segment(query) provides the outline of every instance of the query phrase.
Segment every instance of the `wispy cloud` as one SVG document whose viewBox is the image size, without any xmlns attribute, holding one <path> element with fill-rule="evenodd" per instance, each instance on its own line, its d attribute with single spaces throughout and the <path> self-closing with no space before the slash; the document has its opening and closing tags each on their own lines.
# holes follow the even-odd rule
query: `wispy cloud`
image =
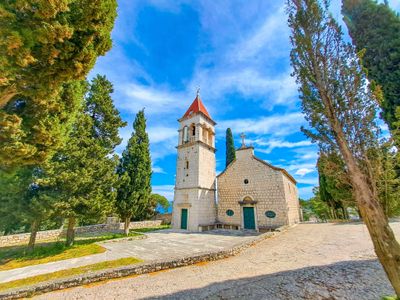
<svg viewBox="0 0 400 300">
<path fill-rule="evenodd" d="M 297 172 L 296 170 L 295 175 L 298 175 L 302 177 L 306 175 L 307 174 L 311 173 L 315 171 L 315 169 L 307 168 L 299 168 L 301 169 L 297 169 Z"/>
<path fill-rule="evenodd" d="M 165 197 L 170 201 L 173 201 L 174 193 L 174 185 L 153 185 L 152 188 L 152 192 L 155 193 L 159 194 Z"/>
<path fill-rule="evenodd" d="M 301 125 L 303 125 L 305 122 L 303 115 L 299 112 L 295 112 L 291 113 L 255 118 L 244 118 L 240 119 L 224 120 L 219 122 L 219 129 L 224 130 L 229 127 L 235 132 L 243 132 L 257 134 L 261 134 L 275 136 L 286 136 L 295 132 L 298 132 Z"/>
</svg>

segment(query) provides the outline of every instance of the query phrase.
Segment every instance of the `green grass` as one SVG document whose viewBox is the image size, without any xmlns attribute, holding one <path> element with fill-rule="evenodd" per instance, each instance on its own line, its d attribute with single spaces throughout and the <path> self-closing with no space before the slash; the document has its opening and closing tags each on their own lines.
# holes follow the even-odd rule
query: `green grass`
<svg viewBox="0 0 400 300">
<path fill-rule="evenodd" d="M 383 295 L 382 300 L 398 300 L 399 298 L 395 296 L 384 296 Z"/>
<path fill-rule="evenodd" d="M 105 269 L 114 268 L 143 262 L 139 259 L 130 257 L 131 258 L 124 258 L 116 260 L 102 262 L 98 263 L 70 269 L 58 271 L 26 278 L 12 281 L 4 283 L 0 283 L 0 291 L 32 285 L 51 280 L 73 276 L 88 273 Z"/>
<path fill-rule="evenodd" d="M 143 233 L 159 230 L 166 229 L 170 229 L 171 227 L 171 225 L 161 225 L 156 227 L 142 228 L 134 229 L 131 231 Z"/>
<path fill-rule="evenodd" d="M 87 238 L 83 237 L 77 237 L 74 246 L 66 247 L 64 241 L 60 241 L 43 243 L 39 243 L 35 248 L 33 252 L 28 252 L 26 246 L 20 246 L 0 248 L 0 271 L 8 270 L 33 265 L 80 257 L 95 254 L 106 252 L 106 248 L 96 244 L 96 242 L 126 237 L 124 234 L 109 233 L 94 237 Z M 142 235 L 139 233 L 131 232 L 128 237 L 132 237 Z"/>
</svg>

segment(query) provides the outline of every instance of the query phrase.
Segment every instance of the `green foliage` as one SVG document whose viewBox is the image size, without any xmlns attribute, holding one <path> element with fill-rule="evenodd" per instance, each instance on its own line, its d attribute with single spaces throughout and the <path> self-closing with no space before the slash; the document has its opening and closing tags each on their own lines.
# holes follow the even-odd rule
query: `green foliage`
<svg viewBox="0 0 400 300">
<path fill-rule="evenodd" d="M 331 215 L 330 217 L 334 219 L 348 219 L 347 208 L 355 206 L 355 200 L 353 196 L 352 186 L 349 182 L 348 176 L 346 172 L 345 165 L 341 157 L 338 153 L 330 152 L 332 153 L 321 153 L 317 163 L 319 176 L 319 192 L 321 200 L 325 202 L 330 209 Z"/>
<path fill-rule="evenodd" d="M 383 93 L 383 101 L 381 105 L 383 112 L 382 116 L 386 121 L 391 129 L 395 128 L 393 123 L 399 120 L 396 116 L 396 109 L 400 104 L 400 33 L 400 16 L 385 3 L 378 4 L 377 1 L 369 0 L 343 0 L 342 12 L 352 40 L 358 51 L 364 51 L 363 60 L 363 65 L 368 69 L 368 77 L 382 87 Z"/>
<path fill-rule="evenodd" d="M 31 101 L 32 99 L 21 95 L 17 97 L 2 110 L 0 108 L 0 168 L 5 169 L 11 169 L 17 166 L 29 165 L 32 166 L 42 162 L 64 143 L 70 131 L 80 106 L 85 89 L 85 82 L 75 81 L 63 85 L 57 90 L 57 94 L 50 97 L 44 101 L 37 99 L 37 101 Z"/>
<path fill-rule="evenodd" d="M 236 159 L 236 155 L 235 150 L 234 141 L 231 129 L 229 127 L 226 131 L 226 167 L 233 161 Z"/>
<path fill-rule="evenodd" d="M 121 140 L 118 135 L 118 129 L 125 125 L 114 106 L 110 94 L 112 90 L 111 83 L 101 76 L 97 76 L 92 81 L 80 112 L 67 142 L 53 157 L 45 166 L 42 177 L 39 182 L 43 190 L 39 195 L 40 198 L 49 198 L 54 199 L 54 208 L 58 215 L 69 218 L 101 218 L 112 211 L 116 194 L 117 178 L 115 171 L 119 161 L 114 154 L 114 147 L 119 144 Z"/>
<path fill-rule="evenodd" d="M 148 135 L 146 131 L 146 121 L 143 109 L 137 113 L 133 126 L 134 130 L 122 155 L 117 171 L 121 185 L 118 190 L 116 206 L 119 214 L 123 219 L 130 218 L 137 220 L 144 219 L 152 205 L 150 200 L 151 190 L 151 162 Z"/>
<path fill-rule="evenodd" d="M 317 187 L 313 189 L 314 196 L 309 200 L 304 200 L 300 199 L 300 204 L 303 210 L 303 217 L 305 221 L 307 221 L 313 216 L 314 216 L 320 220 L 326 221 L 326 220 L 330 219 L 330 209 L 328 205 L 325 201 L 321 200 L 319 189 Z"/>
<path fill-rule="evenodd" d="M 28 168 L 22 168 L 11 172 L 7 172 L 0 170 L 0 231 L 2 231 L 6 234 L 19 230 L 27 224 L 26 215 L 26 209 L 29 207 L 24 207 L 24 204 L 28 196 L 28 192 L 32 183 L 32 169 Z"/>
<path fill-rule="evenodd" d="M 26 0 L 5 0 L 0 3 L 0 146 L 0 161 L 8 167 L 40 163 L 52 155 L 53 151 L 65 141 L 65 132 L 69 127 L 69 119 L 74 118 L 77 107 L 76 102 L 67 95 L 62 95 L 66 84 L 76 80 L 82 80 L 93 66 L 98 56 L 103 55 L 112 47 L 110 35 L 116 15 L 116 0 L 57 0 L 53 1 L 41 0 L 30 1 Z"/>
<path fill-rule="evenodd" d="M 400 162 L 399 160 L 400 156 L 398 152 L 393 150 L 394 147 L 393 142 L 387 142 L 382 144 L 374 161 L 376 165 L 374 169 L 375 171 L 375 177 L 377 184 L 377 191 L 379 195 L 379 199 L 382 206 L 387 217 L 391 217 L 400 216 L 400 179 L 396 170 Z"/>
</svg>

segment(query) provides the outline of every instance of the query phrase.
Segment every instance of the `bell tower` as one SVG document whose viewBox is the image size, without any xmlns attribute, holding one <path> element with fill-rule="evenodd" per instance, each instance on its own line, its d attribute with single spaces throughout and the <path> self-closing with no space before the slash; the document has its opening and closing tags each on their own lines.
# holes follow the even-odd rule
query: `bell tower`
<svg viewBox="0 0 400 300">
<path fill-rule="evenodd" d="M 179 137 L 177 149 L 177 163 L 175 189 L 173 206 L 172 221 L 172 227 L 175 229 L 184 229 L 192 231 L 199 231 L 201 225 L 207 225 L 214 224 L 216 220 L 215 187 L 216 174 L 215 145 L 215 132 L 214 127 L 216 124 L 211 118 L 200 98 L 198 90 L 196 97 L 191 105 L 182 118 L 178 119 L 179 125 Z"/>
</svg>

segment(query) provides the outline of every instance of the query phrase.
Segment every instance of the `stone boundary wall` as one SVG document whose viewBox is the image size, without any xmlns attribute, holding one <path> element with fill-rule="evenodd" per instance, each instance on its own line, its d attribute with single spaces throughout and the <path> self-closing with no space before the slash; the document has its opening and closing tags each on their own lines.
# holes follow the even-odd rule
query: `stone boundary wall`
<svg viewBox="0 0 400 300">
<path fill-rule="evenodd" d="M 124 223 L 112 223 L 100 224 L 77 227 L 76 226 L 75 231 L 76 235 L 93 233 L 92 234 L 108 232 L 120 232 L 124 227 Z M 0 247 L 12 246 L 16 245 L 27 244 L 29 240 L 30 233 L 24 233 L 12 235 L 0 236 Z M 54 229 L 56 230 L 39 231 L 37 234 L 36 241 L 39 242 L 41 241 L 56 240 L 64 236 L 65 236 L 65 229 Z M 163 220 L 150 220 L 146 221 L 131 222 L 129 229 L 135 229 L 160 226 Z"/>
<path fill-rule="evenodd" d="M 108 269 L 61 279 L 54 280 L 31 286 L 0 292 L 0 299 L 16 299 L 28 297 L 49 292 L 56 290 L 74 287 L 86 284 L 133 275 L 139 275 L 174 268 L 182 267 L 208 261 L 215 261 L 237 255 L 246 249 L 266 239 L 277 235 L 296 225 L 290 226 L 283 226 L 279 228 L 274 232 L 270 232 L 262 234 L 249 241 L 242 242 L 231 248 L 222 250 L 216 250 L 197 254 L 180 258 L 154 261 L 149 263 L 141 263 L 112 269 Z"/>
</svg>

